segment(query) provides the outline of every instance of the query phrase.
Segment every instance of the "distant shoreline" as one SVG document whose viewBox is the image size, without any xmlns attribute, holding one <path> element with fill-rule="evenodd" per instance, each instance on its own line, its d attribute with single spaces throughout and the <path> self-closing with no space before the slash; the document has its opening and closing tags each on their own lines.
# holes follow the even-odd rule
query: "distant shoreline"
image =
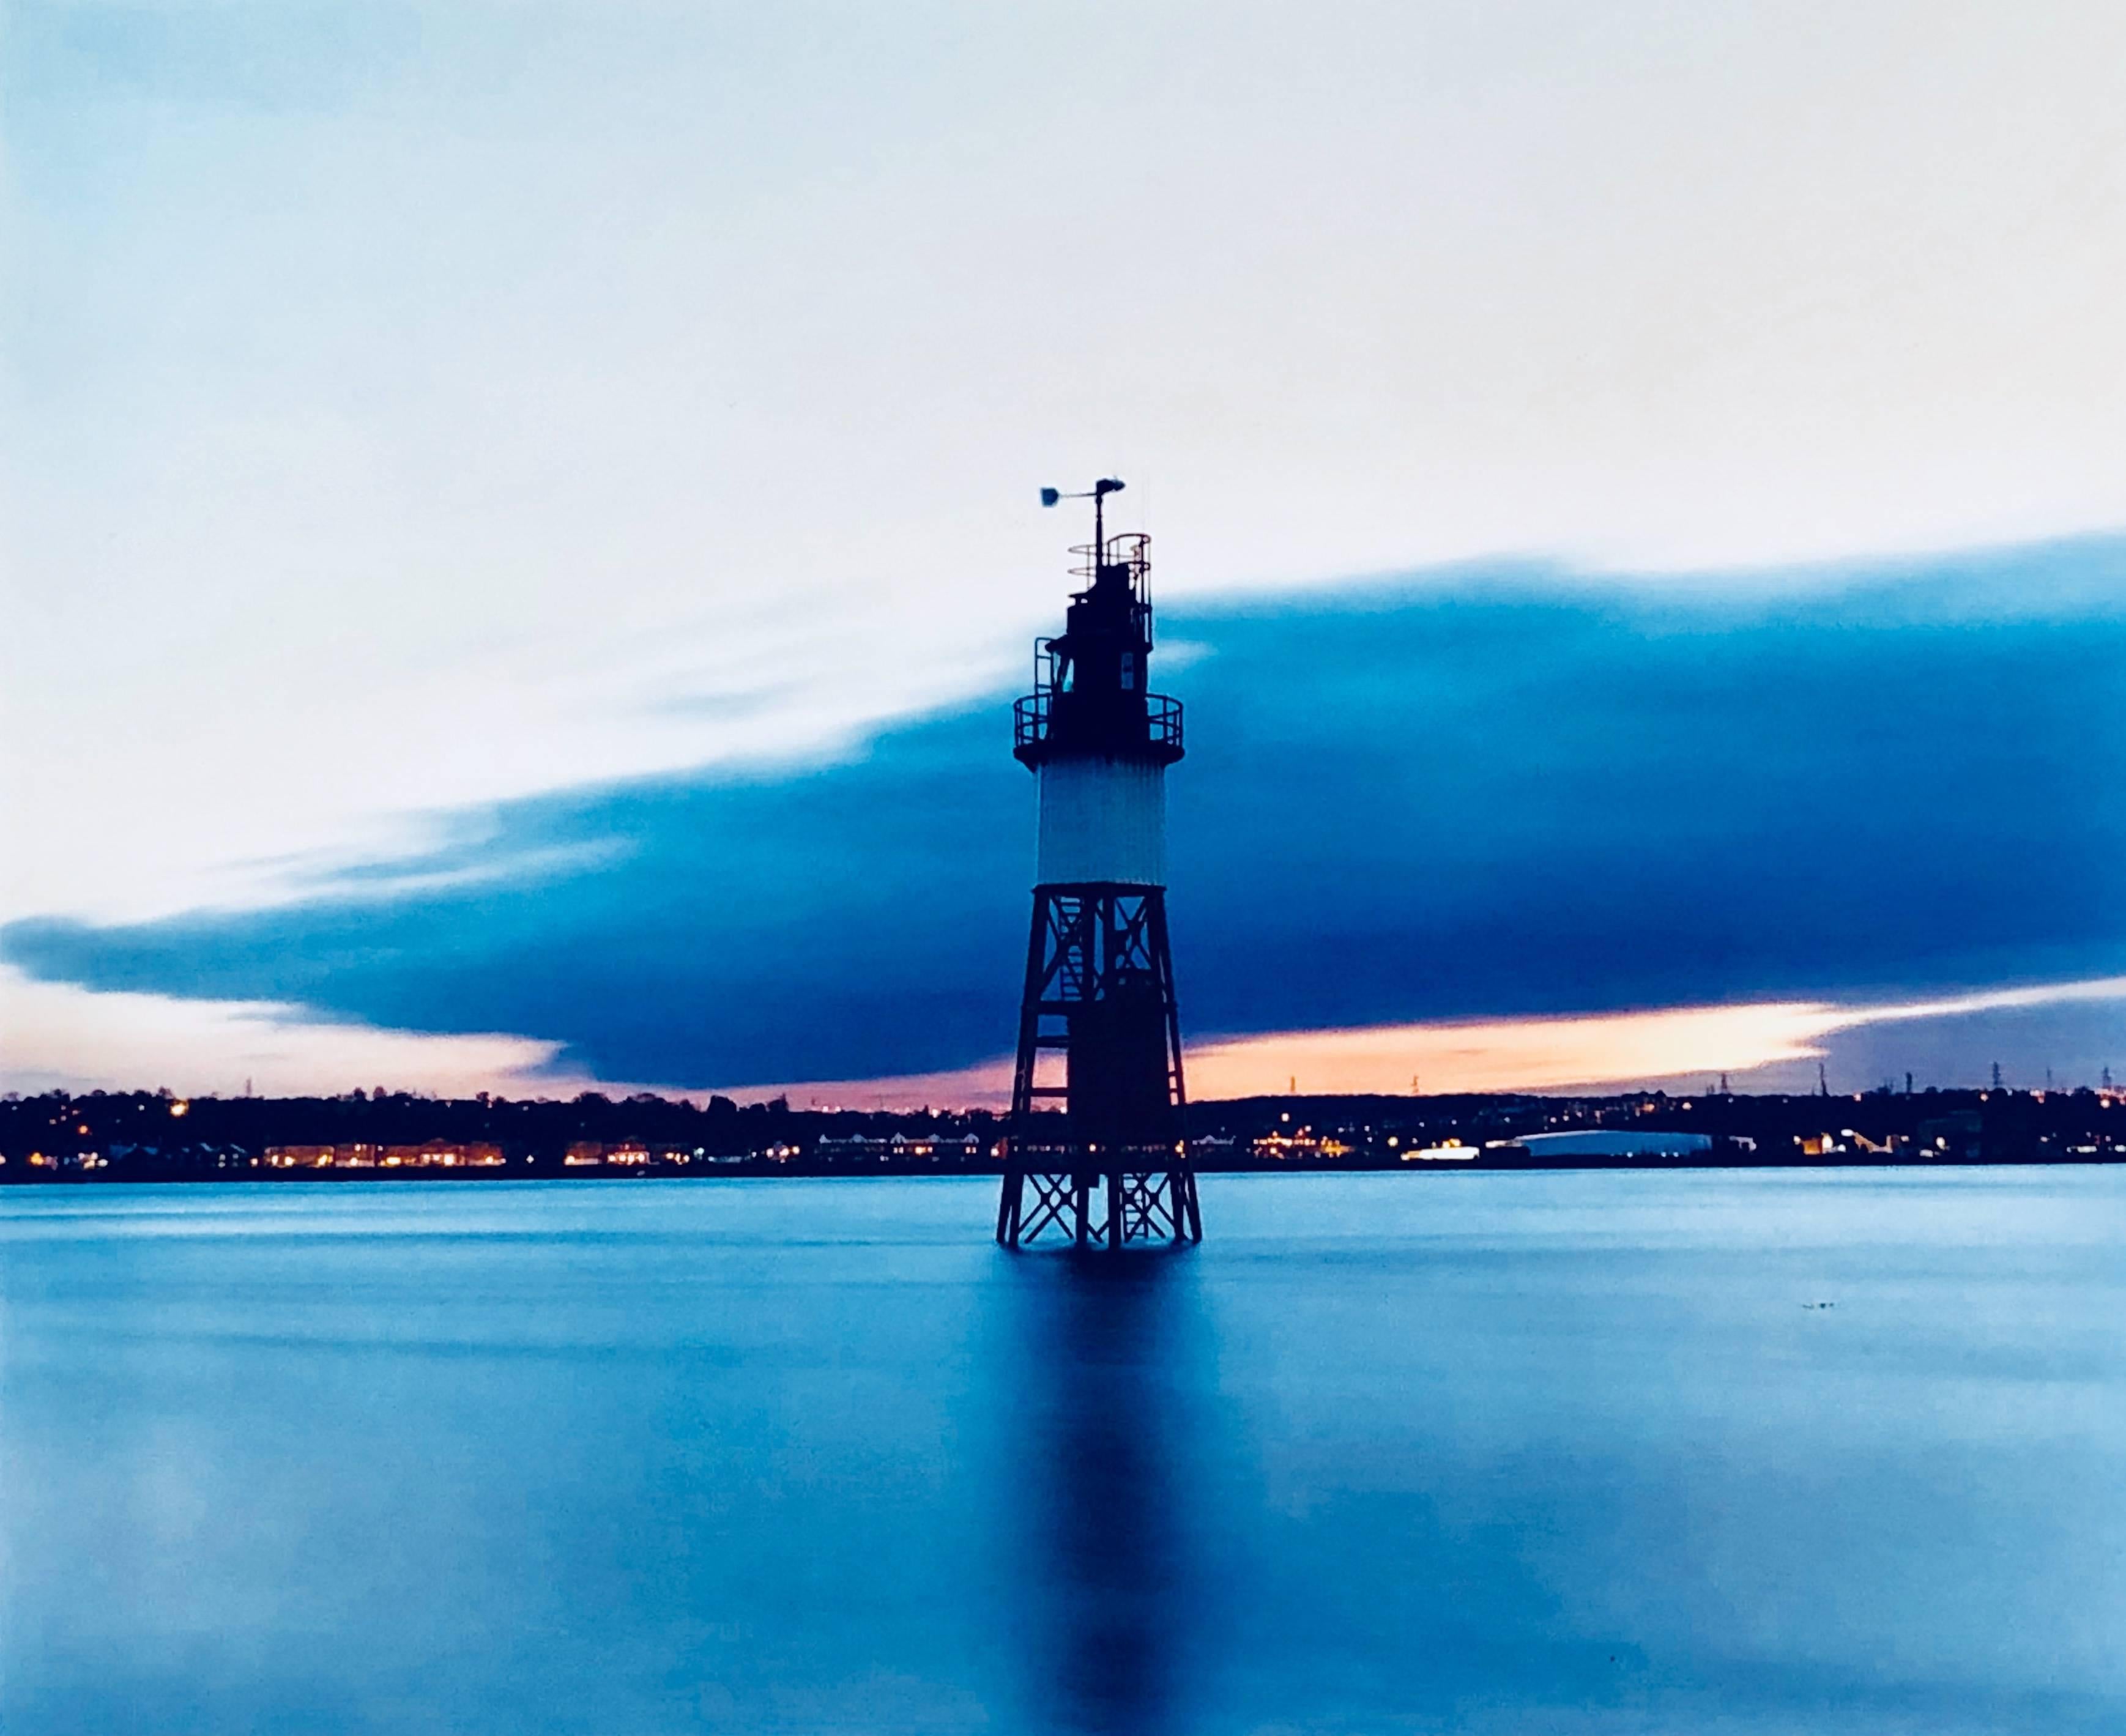
<svg viewBox="0 0 2126 1736">
<path fill-rule="evenodd" d="M 98 1168 L 34 1168 L 12 1163 L 0 1168 L 0 1187 L 219 1185 L 257 1186 L 352 1185 L 618 1182 L 654 1178 L 713 1182 L 735 1180 L 850 1180 L 1001 1177 L 1002 1165 L 907 1162 L 867 1164 L 824 1164 L 750 1159 L 725 1163 L 560 1167 L 518 1163 L 485 1168 L 254 1169 L 163 1174 Z M 1338 1160 L 1303 1163 L 1254 1159 L 1192 1166 L 1199 1175 L 1431 1175 L 1762 1170 L 1819 1172 L 1852 1170 L 2031 1169 L 2126 1164 L 2126 1150 L 2095 1153 L 2066 1153 L 2023 1158 L 1993 1157 L 1889 1158 L 1872 1154 L 1856 1158 L 1722 1157 L 1702 1153 L 1674 1157 L 1563 1156 L 1514 1159 L 1485 1156 L 1446 1161 Z"/>
<path fill-rule="evenodd" d="M 166 1092 L 0 1097 L 0 1187 L 120 1182 L 558 1180 L 1000 1174 L 1010 1119 L 988 1111 L 852 1111 L 658 1097 L 450 1100 L 378 1091 L 328 1098 L 179 1098 Z M 1501 1093 L 1433 1097 L 1278 1097 L 1191 1103 L 1183 1113 L 1188 1164 L 1201 1174 L 1963 1168 L 2126 1162 L 2126 1092 L 2105 1087 L 2039 1092 L 2005 1089 L 1743 1096 L 1717 1091 L 1680 1097 L 1660 1091 L 1566 1098 Z"/>
</svg>

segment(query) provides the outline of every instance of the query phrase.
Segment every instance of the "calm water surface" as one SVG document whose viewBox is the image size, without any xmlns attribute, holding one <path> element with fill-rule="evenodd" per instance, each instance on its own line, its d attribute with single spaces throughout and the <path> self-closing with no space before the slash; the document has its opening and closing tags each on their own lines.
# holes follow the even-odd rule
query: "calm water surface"
<svg viewBox="0 0 2126 1736">
<path fill-rule="evenodd" d="M 579 1733 L 841 1730 L 1935 1732 L 2126 1729 L 2126 1173 L 2003 1172 L 1208 1178 L 1201 1249 L 1109 1262 L 995 1251 L 990 1182 L 901 1181 L 11 1189 L 0 1196 L 0 1726 L 11 1736 L 76 1731 Z"/>
</svg>

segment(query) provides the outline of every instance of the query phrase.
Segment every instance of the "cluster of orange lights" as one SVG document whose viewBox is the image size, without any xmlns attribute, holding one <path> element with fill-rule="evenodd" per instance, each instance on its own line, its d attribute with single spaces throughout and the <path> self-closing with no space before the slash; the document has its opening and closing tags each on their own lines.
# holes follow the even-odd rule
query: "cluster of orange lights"
<svg viewBox="0 0 2126 1736">
<path fill-rule="evenodd" d="M 631 1142 L 609 1145 L 594 1142 L 577 1142 L 567 1147 L 563 1160 L 565 1167 L 593 1167 L 608 1165 L 640 1167 L 655 1161 L 683 1163 L 691 1161 L 692 1152 L 677 1149 L 653 1153 L 647 1146 Z"/>
<path fill-rule="evenodd" d="M 418 1145 L 385 1145 L 362 1143 L 328 1145 L 288 1145 L 267 1147 L 265 1153 L 267 1166 L 281 1169 L 335 1169 L 498 1168 L 506 1162 L 499 1145 L 480 1142 L 450 1142 L 437 1140 Z"/>
<path fill-rule="evenodd" d="M 1276 1131 L 1257 1138 L 1252 1142 L 1253 1154 L 1259 1158 L 1283 1161 L 1339 1158 L 1351 1153 L 1352 1146 L 1330 1135 L 1317 1135 L 1303 1125 L 1289 1135 Z"/>
</svg>

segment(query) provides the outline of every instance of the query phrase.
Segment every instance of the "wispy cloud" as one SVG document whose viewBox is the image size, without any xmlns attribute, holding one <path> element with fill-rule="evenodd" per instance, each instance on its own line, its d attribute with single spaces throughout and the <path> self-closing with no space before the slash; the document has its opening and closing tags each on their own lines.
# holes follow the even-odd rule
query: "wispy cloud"
<svg viewBox="0 0 2126 1736">
<path fill-rule="evenodd" d="M 1829 1053 L 1825 1039 L 1867 1026 L 2064 1006 L 2118 1007 L 2126 1002 L 2126 976 L 1907 1001 L 1845 1005 L 1821 1002 L 1776 1002 L 1680 1007 L 1522 1020 L 1430 1022 L 1350 1030 L 1273 1033 L 1202 1044 L 1189 1054 L 1193 1089 L 1209 1097 L 1275 1093 L 1294 1084 L 1307 1092 L 1397 1093 L 1419 1084 L 1433 1092 L 1550 1091 L 1750 1073 L 1784 1063 L 1814 1060 Z"/>
<path fill-rule="evenodd" d="M 72 985 L 30 979 L 0 965 L 0 1089 L 33 1092 L 50 1088 L 126 1090 L 166 1086 L 182 1094 L 234 1094 L 250 1086 L 262 1094 L 340 1093 L 359 1086 L 467 1096 L 484 1089 L 518 1095 L 567 1095 L 572 1083 L 550 1073 L 560 1045 L 503 1033 L 437 1035 L 323 1020 L 305 1008 L 285 1002 L 188 998 L 143 993 L 92 993 Z"/>
</svg>

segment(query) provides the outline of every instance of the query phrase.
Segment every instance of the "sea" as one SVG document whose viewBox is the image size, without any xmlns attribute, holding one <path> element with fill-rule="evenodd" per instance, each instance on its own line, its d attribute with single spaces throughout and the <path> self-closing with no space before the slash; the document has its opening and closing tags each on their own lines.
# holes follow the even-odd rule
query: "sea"
<svg viewBox="0 0 2126 1736">
<path fill-rule="evenodd" d="M 47 1733 L 433 1733 L 602 1736 L 723 1731 L 1936 1733 L 2126 1731 L 2126 1171 L 2018 1169 L 1207 1176 L 1201 1247 L 1089 1257 L 993 1246 L 994 1181 L 928 1178 L 17 1187 L 0 1190 L 0 1730 Z"/>
</svg>

